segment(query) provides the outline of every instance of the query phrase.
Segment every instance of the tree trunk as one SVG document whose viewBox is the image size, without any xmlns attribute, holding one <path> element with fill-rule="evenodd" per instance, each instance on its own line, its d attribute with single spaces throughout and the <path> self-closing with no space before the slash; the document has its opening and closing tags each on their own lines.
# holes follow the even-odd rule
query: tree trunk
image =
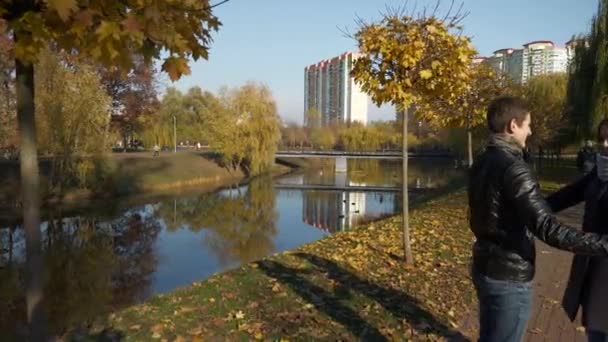
<svg viewBox="0 0 608 342">
<path fill-rule="evenodd" d="M 26 279 L 25 286 L 27 309 L 27 315 L 29 327 L 29 341 L 41 341 L 45 339 L 46 331 L 46 316 L 43 306 L 43 270 L 41 248 L 39 182 L 39 168 L 37 154 L 34 106 L 34 69 L 33 64 L 16 60 L 17 111 L 20 136 L 20 164 L 23 212 L 23 223 L 26 239 Z"/>
<path fill-rule="evenodd" d="M 467 162 L 468 168 L 471 168 L 473 163 L 473 157 L 472 136 L 471 115 L 470 112 L 467 116 L 466 128 L 467 132 Z"/>
<path fill-rule="evenodd" d="M 108 143 L 109 133 L 111 121 L 111 114 L 109 114 L 110 117 L 108 121 L 104 127 L 104 133 L 102 143 L 103 149 L 105 152 L 105 148 Z M 112 151 L 112 149 L 109 150 Z M 113 144 L 112 145 L 113 147 Z"/>
<path fill-rule="evenodd" d="M 405 262 L 407 264 L 413 264 L 413 259 L 411 249 L 409 233 L 409 217 L 408 194 L 408 154 L 407 131 L 408 133 L 407 124 L 409 111 L 409 107 L 403 110 L 403 140 L 402 163 L 403 168 L 402 177 L 402 190 L 403 202 L 402 215 L 404 252 Z"/>
<path fill-rule="evenodd" d="M 468 142 L 467 153 L 468 151 L 468 167 L 471 168 L 473 163 L 473 156 L 472 137 L 472 132 L 470 126 L 467 130 Z"/>
</svg>

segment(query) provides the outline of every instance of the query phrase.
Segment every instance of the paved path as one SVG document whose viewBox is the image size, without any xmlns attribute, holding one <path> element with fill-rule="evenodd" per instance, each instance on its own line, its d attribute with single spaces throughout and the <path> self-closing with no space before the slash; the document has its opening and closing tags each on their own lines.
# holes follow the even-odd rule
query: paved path
<svg viewBox="0 0 608 342">
<path fill-rule="evenodd" d="M 569 272 L 572 258 L 571 254 L 554 249 L 539 241 L 537 241 L 537 264 L 535 280 L 535 290 L 534 307 L 525 339 L 526 342 L 554 342 L 558 341 L 571 342 L 585 342 L 586 338 L 583 332 L 576 329 L 580 326 L 580 318 L 574 323 L 570 322 L 561 307 L 561 301 Z M 569 209 L 560 214 L 560 219 L 574 226 L 579 227 L 582 219 L 582 205 Z M 475 341 L 477 337 L 477 309 L 475 308 L 466 318 L 462 325 L 464 331 Z"/>
</svg>

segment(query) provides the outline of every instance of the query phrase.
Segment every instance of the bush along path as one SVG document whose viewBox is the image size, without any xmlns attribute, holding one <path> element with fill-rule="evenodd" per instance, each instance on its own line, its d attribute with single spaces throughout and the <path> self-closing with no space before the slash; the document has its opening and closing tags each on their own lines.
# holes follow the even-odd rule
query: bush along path
<svg viewBox="0 0 608 342">
<path fill-rule="evenodd" d="M 461 189 L 430 200 L 411 212 L 412 240 L 416 261 L 414 266 L 405 266 L 402 261 L 401 219 L 397 216 L 305 245 L 295 250 L 275 255 L 167 294 L 156 296 L 144 303 L 113 314 L 90 328 L 88 337 L 113 337 L 131 341 L 149 340 L 186 341 L 262 340 L 267 341 L 325 340 L 420 341 L 465 340 L 459 324 L 474 303 L 474 293 L 468 273 L 472 237 L 466 222 L 466 193 Z"/>
</svg>

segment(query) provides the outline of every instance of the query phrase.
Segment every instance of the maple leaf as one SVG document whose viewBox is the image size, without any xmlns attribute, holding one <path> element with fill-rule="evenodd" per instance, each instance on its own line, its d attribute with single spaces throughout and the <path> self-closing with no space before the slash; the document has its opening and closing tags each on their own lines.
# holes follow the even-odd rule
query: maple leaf
<svg viewBox="0 0 608 342">
<path fill-rule="evenodd" d="M 67 21 L 69 18 L 71 13 L 77 10 L 78 8 L 77 0 L 46 0 L 47 6 L 51 9 L 55 10 L 63 21 Z"/>
<path fill-rule="evenodd" d="M 170 57 L 165 60 L 162 66 L 162 70 L 166 72 L 169 76 L 172 81 L 176 81 L 183 75 L 190 75 L 191 71 L 188 65 L 188 60 L 183 57 Z"/>
</svg>

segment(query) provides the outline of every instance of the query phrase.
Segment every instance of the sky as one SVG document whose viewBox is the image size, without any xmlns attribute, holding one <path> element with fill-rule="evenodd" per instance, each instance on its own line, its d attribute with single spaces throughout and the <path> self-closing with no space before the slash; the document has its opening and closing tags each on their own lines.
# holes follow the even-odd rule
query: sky
<svg viewBox="0 0 608 342">
<path fill-rule="evenodd" d="M 348 51 L 357 51 L 356 41 L 344 35 L 344 30 L 355 33 L 357 26 L 354 20 L 358 17 L 371 21 L 378 20 L 386 6 L 403 6 L 407 1 L 385 0 L 232 0 L 214 9 L 222 24 L 219 31 L 214 34 L 209 59 L 190 63 L 192 73 L 176 82 L 170 82 L 166 76 L 162 78 L 161 89 L 172 86 L 184 91 L 195 85 L 215 93 L 221 86 L 238 87 L 249 81 L 262 82 L 270 88 L 277 103 L 279 114 L 284 121 L 302 123 L 304 108 L 304 68 L 321 60 L 334 57 Z M 461 2 L 468 14 L 463 23 L 466 34 L 472 37 L 473 44 L 481 56 L 487 56 L 501 48 L 520 48 L 527 42 L 537 40 L 550 40 L 561 46 L 574 35 L 588 31 L 591 20 L 597 9 L 597 0 L 466 0 Z M 394 119 L 394 110 L 388 106 L 378 108 L 369 100 L 368 121 Z M 412 8 L 416 4 L 418 8 L 435 6 L 436 0 L 410 0 L 407 8 Z M 441 7 L 445 13 L 451 1 L 443 0 Z M 211 0 L 215 4 L 221 0 Z"/>
</svg>

